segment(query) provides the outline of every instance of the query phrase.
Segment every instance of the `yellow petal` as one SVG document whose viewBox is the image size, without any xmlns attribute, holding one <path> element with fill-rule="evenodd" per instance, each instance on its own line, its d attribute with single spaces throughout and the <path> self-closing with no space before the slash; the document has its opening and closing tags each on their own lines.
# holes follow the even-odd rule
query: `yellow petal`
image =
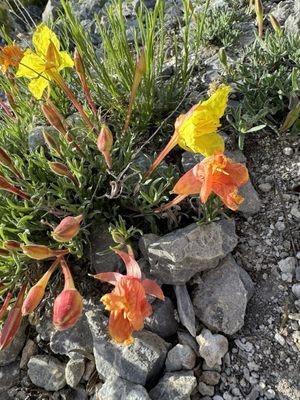
<svg viewBox="0 0 300 400">
<path fill-rule="evenodd" d="M 39 100 L 42 96 L 44 91 L 48 86 L 49 85 L 49 81 L 46 79 L 42 77 L 38 77 L 40 78 L 32 79 L 28 86 L 29 89 L 35 98 Z"/>
<path fill-rule="evenodd" d="M 21 59 L 18 70 L 16 74 L 16 77 L 25 77 L 30 79 L 35 78 L 39 76 L 44 72 L 45 68 L 45 62 L 36 54 L 30 50 L 26 50 L 24 57 Z"/>
<path fill-rule="evenodd" d="M 55 47 L 58 52 L 60 48 L 60 43 L 57 37 L 54 32 L 50 29 L 43 23 L 41 23 L 37 28 L 33 35 L 32 42 L 37 54 L 42 57 L 46 57 L 46 55 L 51 41 Z"/>
<path fill-rule="evenodd" d="M 224 151 L 224 142 L 222 138 L 217 132 L 205 135 L 190 137 L 189 136 L 185 142 L 185 146 L 180 146 L 188 151 L 202 154 L 206 157 L 210 156 L 219 151 L 222 152 Z"/>
<path fill-rule="evenodd" d="M 60 57 L 61 57 L 59 70 L 60 70 L 67 67 L 73 67 L 74 65 L 74 63 L 72 59 L 69 54 L 65 51 L 62 51 L 59 53 Z"/>
<path fill-rule="evenodd" d="M 208 100 L 204 101 L 201 103 L 199 105 L 196 109 L 207 108 L 216 118 L 220 119 L 224 114 L 227 104 L 229 94 L 231 89 L 230 86 L 226 85 L 221 85 L 210 97 Z"/>
</svg>

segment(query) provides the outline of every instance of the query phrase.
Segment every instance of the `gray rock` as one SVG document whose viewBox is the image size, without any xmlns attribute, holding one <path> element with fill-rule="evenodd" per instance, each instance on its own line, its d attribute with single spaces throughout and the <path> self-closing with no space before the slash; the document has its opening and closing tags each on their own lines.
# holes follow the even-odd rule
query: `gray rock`
<svg viewBox="0 0 300 400">
<path fill-rule="evenodd" d="M 196 337 L 196 339 L 199 345 L 199 351 L 200 355 L 205 361 L 208 367 L 213 367 L 216 365 L 221 365 L 222 359 L 228 350 L 228 341 L 226 337 L 222 335 L 218 334 L 213 334 L 207 329 L 203 329 L 200 335 Z"/>
<path fill-rule="evenodd" d="M 280 1 L 272 11 L 271 9 L 271 14 L 277 19 L 280 24 L 284 24 L 284 23 L 289 16 L 290 16 L 293 11 L 293 6 L 294 0 L 290 0 L 286 1 Z"/>
<path fill-rule="evenodd" d="M 202 394 L 204 396 L 213 396 L 214 394 L 214 387 L 212 386 L 210 386 L 203 382 L 199 382 L 198 389 L 200 394 Z"/>
<path fill-rule="evenodd" d="M 223 220 L 205 225 L 192 224 L 182 229 L 179 229 L 159 238 L 146 247 L 143 242 L 148 240 L 147 235 L 141 238 L 141 246 L 146 248 L 147 254 L 150 264 L 150 268 L 151 274 L 161 280 L 163 283 L 176 285 L 185 284 L 196 273 L 211 269 L 216 267 L 219 261 L 234 249 L 237 243 L 237 237 L 235 233 L 235 224 L 233 220 Z"/>
<path fill-rule="evenodd" d="M 295 0 L 294 5 L 294 11 L 287 19 L 285 23 L 285 31 L 289 34 L 298 34 L 300 30 L 300 4 L 298 0 Z"/>
<path fill-rule="evenodd" d="M 295 270 L 295 276 L 297 281 L 300 281 L 300 266 L 297 266 Z"/>
<path fill-rule="evenodd" d="M 250 180 L 247 183 L 239 188 L 239 193 L 244 199 L 243 203 L 239 207 L 238 211 L 248 216 L 253 215 L 260 211 L 261 207 L 261 201 L 259 197 Z M 182 156 L 182 165 L 185 171 L 189 170 L 204 159 L 204 155 L 185 152 Z M 225 155 L 233 161 L 239 163 L 246 164 L 246 159 L 243 153 L 239 150 L 235 151 L 225 151 Z"/>
<path fill-rule="evenodd" d="M 28 339 L 23 349 L 21 358 L 20 363 L 20 368 L 22 369 L 26 367 L 31 357 L 37 353 L 38 349 L 37 345 L 32 340 Z"/>
<path fill-rule="evenodd" d="M 91 377 L 96 368 L 94 360 L 88 360 L 86 363 L 85 367 L 85 371 L 83 377 L 83 379 L 88 382 Z"/>
<path fill-rule="evenodd" d="M 292 291 L 294 295 L 295 295 L 297 299 L 300 299 L 300 283 L 297 283 L 292 286 Z"/>
<path fill-rule="evenodd" d="M 187 345 L 178 344 L 171 349 L 168 353 L 166 361 L 166 370 L 169 371 L 190 370 L 194 368 L 196 361 L 196 355 L 194 351 Z"/>
<path fill-rule="evenodd" d="M 259 184 L 258 189 L 259 187 L 259 190 L 265 193 L 267 193 L 271 191 L 272 187 L 272 185 L 268 182 L 264 183 Z"/>
<path fill-rule="evenodd" d="M 109 249 L 111 246 L 115 246 L 116 244 L 113 240 L 108 230 L 108 224 L 102 224 L 100 225 L 95 225 L 92 231 L 90 240 L 91 244 L 91 250 L 90 257 L 92 268 L 96 273 L 115 271 L 119 265 L 123 265 L 120 260 L 120 257 L 116 255 L 113 251 Z"/>
<path fill-rule="evenodd" d="M 25 320 L 24 319 L 15 337 L 12 341 L 9 346 L 4 349 L 0 351 L 0 366 L 4 366 L 9 364 L 16 360 L 16 359 L 20 353 L 24 345 L 26 340 L 26 336 L 25 332 L 27 325 L 27 321 Z"/>
<path fill-rule="evenodd" d="M 111 377 L 106 380 L 104 384 L 98 392 L 97 400 L 151 400 L 146 390 L 143 386 L 134 384 L 123 379 L 119 377 Z"/>
<path fill-rule="evenodd" d="M 152 305 L 153 314 L 145 320 L 145 329 L 157 334 L 163 338 L 167 338 L 173 335 L 177 332 L 178 324 L 175 318 L 174 314 L 175 310 L 172 301 L 166 296 L 164 301 L 156 300 Z"/>
<path fill-rule="evenodd" d="M 186 285 L 175 285 L 174 288 L 176 296 L 177 302 L 177 307 L 180 320 L 183 326 L 187 328 L 191 335 L 195 337 L 196 335 L 196 327 L 195 314 L 194 310 L 189 294 L 187 290 Z"/>
<path fill-rule="evenodd" d="M 60 0 L 48 0 L 46 6 L 42 15 L 42 21 L 47 24 L 52 24 L 58 16 L 58 12 L 62 9 L 62 5 Z"/>
<path fill-rule="evenodd" d="M 184 372 L 179 372 L 167 373 L 163 376 L 159 382 L 149 393 L 151 400 L 190 400 L 190 396 L 193 391 L 197 385 L 197 381 L 192 371 Z"/>
<path fill-rule="evenodd" d="M 88 399 L 88 395 L 87 391 L 83 388 L 81 387 L 79 387 L 75 389 L 72 388 L 64 389 L 59 392 L 60 398 L 63 400 L 86 400 Z"/>
<path fill-rule="evenodd" d="M 218 267 L 211 271 L 203 273 L 203 281 L 198 283 L 197 289 L 193 292 L 193 302 L 195 309 L 196 316 L 210 329 L 223 332 L 230 335 L 235 333 L 243 326 L 246 307 L 249 295 L 244 283 L 246 279 L 241 279 L 241 270 L 232 257 L 228 256 L 222 261 Z M 242 272 L 245 277 L 246 271 Z M 250 282 L 250 277 L 246 280 Z"/>
<path fill-rule="evenodd" d="M 86 317 L 84 314 L 89 308 L 85 303 L 84 308 L 84 312 L 81 318 L 74 327 L 67 330 L 61 331 L 55 331 L 52 335 L 50 341 L 50 347 L 53 352 L 59 354 L 71 356 L 76 354 L 76 350 L 86 353 L 93 354 L 93 340 Z M 99 310 L 100 312 L 100 308 L 98 305 Z"/>
<path fill-rule="evenodd" d="M 214 386 L 218 384 L 221 378 L 221 374 L 216 371 L 203 371 L 201 376 L 200 377 L 200 381 L 206 383 L 206 384 Z"/>
<path fill-rule="evenodd" d="M 163 368 L 167 353 L 168 345 L 164 340 L 154 333 L 146 331 L 138 332 L 134 335 L 135 339 L 134 343 L 128 346 L 115 343 L 107 334 L 107 319 L 100 314 L 90 309 L 86 314 L 93 337 L 95 362 L 97 370 L 100 376 L 106 379 L 112 376 L 118 376 L 131 382 L 143 385 L 147 383 L 157 376 Z"/>
<path fill-rule="evenodd" d="M 291 274 L 292 276 L 294 275 L 297 262 L 296 258 L 294 257 L 288 257 L 284 259 L 279 261 L 278 266 L 281 272 Z"/>
<path fill-rule="evenodd" d="M 20 370 L 18 362 L 14 362 L 7 365 L 3 366 L 0 367 L 0 395 L 8 389 L 19 383 L 20 379 Z"/>
<path fill-rule="evenodd" d="M 66 381 L 69 386 L 73 388 L 76 388 L 80 382 L 82 378 L 85 371 L 85 361 L 83 357 L 79 357 L 71 359 L 70 359 L 66 365 L 65 371 L 65 375 Z"/>
<path fill-rule="evenodd" d="M 178 331 L 177 336 L 178 334 L 178 342 L 183 345 L 187 345 L 193 349 L 195 353 L 195 354 L 199 355 L 199 347 L 195 339 L 196 338 L 192 336 L 187 332 Z"/>
<path fill-rule="evenodd" d="M 30 379 L 34 385 L 45 389 L 49 391 L 57 391 L 61 389 L 66 385 L 65 372 L 65 365 L 55 358 L 51 356 L 47 355 L 37 355 L 30 358 L 28 365 L 28 375 Z"/>
</svg>

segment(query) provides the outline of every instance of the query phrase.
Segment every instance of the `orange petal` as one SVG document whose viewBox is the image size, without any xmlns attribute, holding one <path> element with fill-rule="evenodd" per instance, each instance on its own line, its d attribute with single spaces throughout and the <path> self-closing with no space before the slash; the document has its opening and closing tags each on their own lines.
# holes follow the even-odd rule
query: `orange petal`
<svg viewBox="0 0 300 400">
<path fill-rule="evenodd" d="M 232 181 L 236 186 L 240 186 L 245 184 L 249 181 L 249 176 L 248 171 L 245 165 L 239 163 L 235 163 L 228 160 L 229 161 L 224 171 L 228 173 Z"/>
<path fill-rule="evenodd" d="M 206 203 L 206 202 L 212 191 L 213 181 L 213 167 L 211 163 L 202 163 L 201 166 L 203 168 L 204 174 L 204 179 L 203 184 L 200 191 L 200 196 L 202 203 Z"/>
<path fill-rule="evenodd" d="M 162 300 L 164 300 L 164 295 L 162 290 L 158 284 L 154 281 L 149 279 L 144 279 L 142 282 L 142 284 L 145 290 L 146 294 L 156 297 Z"/>
<path fill-rule="evenodd" d="M 241 197 L 237 195 L 237 188 L 235 185 L 219 184 L 214 184 L 213 189 L 214 193 L 221 198 L 222 202 L 230 209 L 234 211 L 238 210 L 238 205 L 243 201 Z"/>
<path fill-rule="evenodd" d="M 173 189 L 173 192 L 180 195 L 190 195 L 199 193 L 201 186 L 201 179 L 197 174 L 198 170 L 198 166 L 199 164 L 196 165 L 196 166 L 187 172 L 180 178 L 176 184 Z"/>
<path fill-rule="evenodd" d="M 127 253 L 120 250 L 114 249 L 115 253 L 117 253 L 123 260 L 125 264 L 127 272 L 127 276 L 133 277 L 139 279 L 141 279 L 141 271 L 139 266 L 133 256 L 131 256 Z"/>
<path fill-rule="evenodd" d="M 109 323 L 109 332 L 113 339 L 118 343 L 127 344 L 131 343 L 133 339 L 132 338 L 133 328 L 127 318 L 124 318 L 124 316 L 122 312 L 118 312 L 116 313 L 112 312 L 110 316 Z"/>
<path fill-rule="evenodd" d="M 113 285 L 116 285 L 119 280 L 123 277 L 123 275 L 117 272 L 107 272 L 103 273 L 99 273 L 101 274 L 94 275 L 94 278 L 107 282 Z"/>
</svg>

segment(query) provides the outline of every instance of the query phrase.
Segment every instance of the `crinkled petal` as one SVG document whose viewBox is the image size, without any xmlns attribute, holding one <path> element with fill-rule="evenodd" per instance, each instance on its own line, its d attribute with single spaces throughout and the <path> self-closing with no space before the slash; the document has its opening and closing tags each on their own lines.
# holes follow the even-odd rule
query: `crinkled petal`
<svg viewBox="0 0 300 400">
<path fill-rule="evenodd" d="M 126 252 L 120 250 L 114 249 L 114 250 L 123 260 L 125 264 L 127 272 L 127 276 L 133 277 L 139 279 L 141 279 L 141 271 L 139 266 L 136 260 Z"/>
<path fill-rule="evenodd" d="M 16 77 L 25 77 L 30 79 L 39 77 L 45 70 L 45 61 L 36 54 L 30 50 L 26 50 L 24 57 L 21 59 L 18 70 L 16 73 Z"/>
<path fill-rule="evenodd" d="M 145 290 L 146 294 L 159 298 L 160 300 L 164 300 L 164 295 L 162 290 L 158 284 L 154 281 L 149 279 L 145 279 L 141 282 Z"/>
<path fill-rule="evenodd" d="M 175 185 L 172 191 L 176 194 L 183 195 L 191 195 L 199 193 L 201 185 L 201 179 L 195 175 L 195 172 L 194 167 L 183 175 L 178 181 Z"/>
<path fill-rule="evenodd" d="M 65 51 L 61 51 L 59 54 L 61 59 L 60 58 L 60 63 L 59 70 L 63 70 L 61 69 L 68 67 L 73 67 L 74 65 L 74 63 L 70 55 Z"/>
<path fill-rule="evenodd" d="M 205 107 L 209 109 L 212 114 L 217 118 L 220 119 L 224 114 L 227 105 L 228 99 L 229 94 L 231 89 L 230 86 L 226 85 L 221 85 L 210 97 L 210 98 L 206 100 L 199 104 L 200 105 L 196 108 L 199 109 Z"/>
<path fill-rule="evenodd" d="M 57 50 L 58 52 L 60 48 L 60 43 L 57 37 L 54 32 L 50 29 L 43 23 L 41 23 L 36 29 L 33 35 L 32 42 L 37 54 L 40 56 L 45 58 L 47 53 L 50 42 L 52 42 Z"/>
<path fill-rule="evenodd" d="M 115 312 L 117 313 L 112 312 L 110 315 L 109 322 L 109 332 L 111 336 L 117 343 L 128 344 L 132 343 L 133 341 L 132 335 L 133 331 L 133 328 L 127 318 L 124 318 L 124 316 L 122 312 Z"/>
<path fill-rule="evenodd" d="M 185 139 L 185 150 L 189 151 L 202 154 L 207 157 L 212 155 L 216 152 L 223 152 L 225 147 L 223 139 L 218 133 L 214 132 L 207 134 L 198 136 L 196 135 L 187 135 Z"/>
<path fill-rule="evenodd" d="M 42 96 L 44 91 L 48 86 L 49 85 L 49 81 L 46 79 L 42 77 L 38 77 L 40 78 L 32 79 L 31 81 L 28 86 L 28 87 L 30 91 L 37 100 L 41 99 Z"/>
<path fill-rule="evenodd" d="M 123 277 L 123 275 L 117 272 L 107 272 L 103 273 L 100 273 L 96 275 L 93 277 L 102 281 L 107 282 L 113 285 L 116 285 L 119 280 Z"/>
<path fill-rule="evenodd" d="M 223 203 L 230 209 L 234 211 L 238 210 L 238 205 L 242 203 L 244 199 L 240 196 L 237 195 L 237 189 L 236 185 L 217 184 L 215 183 L 213 187 L 213 190 L 216 195 L 220 197 Z"/>
<path fill-rule="evenodd" d="M 247 183 L 249 179 L 249 176 L 248 171 L 245 165 L 238 163 L 234 163 L 229 160 L 227 165 L 225 169 L 223 170 L 228 173 L 231 178 L 232 182 L 237 186 L 239 186 L 243 185 Z"/>
<path fill-rule="evenodd" d="M 211 164 L 209 163 L 202 163 L 201 166 L 203 169 L 204 173 L 204 177 L 203 184 L 200 191 L 200 198 L 202 203 L 206 203 L 208 199 L 208 198 L 212 192 L 213 184 L 213 169 Z"/>
</svg>

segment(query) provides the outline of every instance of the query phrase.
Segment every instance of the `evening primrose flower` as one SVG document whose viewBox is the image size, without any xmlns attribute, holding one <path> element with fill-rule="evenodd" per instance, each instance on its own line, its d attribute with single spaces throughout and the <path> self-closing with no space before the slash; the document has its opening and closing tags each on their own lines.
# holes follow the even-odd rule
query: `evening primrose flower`
<svg viewBox="0 0 300 400">
<path fill-rule="evenodd" d="M 195 105 L 185 114 L 181 115 L 176 119 L 175 126 L 175 131 L 167 145 L 154 162 L 147 174 L 148 177 L 166 156 L 177 144 L 187 151 L 202 154 L 205 156 L 212 156 L 216 151 L 220 152 L 224 152 L 224 142 L 221 136 L 217 133 L 217 129 L 221 126 L 220 120 L 224 113 L 226 108 L 230 90 L 230 86 L 224 85 L 220 85 L 208 99 Z"/>
<path fill-rule="evenodd" d="M 152 314 L 152 309 L 146 298 L 146 294 L 156 297 L 164 301 L 163 292 L 156 282 L 149 279 L 142 279 L 141 271 L 138 264 L 132 255 L 116 249 L 113 250 L 123 259 L 126 266 L 127 272 L 126 276 L 116 272 L 111 272 L 101 273 L 93 277 L 109 283 L 115 286 L 112 292 L 103 296 L 100 300 L 104 303 L 106 310 L 110 311 L 109 328 L 109 333 L 116 342 L 127 345 L 133 342 L 132 332 L 143 329 L 145 318 Z"/>
<path fill-rule="evenodd" d="M 246 184 L 249 178 L 247 168 L 243 165 L 232 161 L 221 153 L 206 158 L 195 166 L 181 177 L 174 187 L 172 192 L 178 195 L 176 198 L 162 207 L 158 211 L 167 209 L 183 200 L 186 196 L 191 195 L 200 194 L 200 199 L 202 203 L 206 203 L 211 193 L 215 193 L 229 209 L 236 211 L 244 199 L 238 195 L 238 188 L 243 185 Z"/>
<path fill-rule="evenodd" d="M 16 74 L 16 77 L 25 77 L 31 80 L 28 87 L 31 92 L 36 99 L 40 99 L 42 97 L 44 90 L 48 87 L 50 82 L 54 79 L 61 70 L 67 67 L 73 67 L 74 64 L 72 59 L 66 51 L 60 51 L 60 43 L 56 35 L 42 22 L 37 28 L 33 35 L 33 39 L 32 40 L 35 51 L 27 49 L 20 63 L 19 68 Z"/>
<path fill-rule="evenodd" d="M 0 51 L 0 70 L 2 70 L 2 72 L 6 73 L 9 67 L 18 67 L 21 60 L 23 58 L 24 54 L 23 50 L 18 46 L 14 44 L 13 44 L 3 47 Z"/>
</svg>

